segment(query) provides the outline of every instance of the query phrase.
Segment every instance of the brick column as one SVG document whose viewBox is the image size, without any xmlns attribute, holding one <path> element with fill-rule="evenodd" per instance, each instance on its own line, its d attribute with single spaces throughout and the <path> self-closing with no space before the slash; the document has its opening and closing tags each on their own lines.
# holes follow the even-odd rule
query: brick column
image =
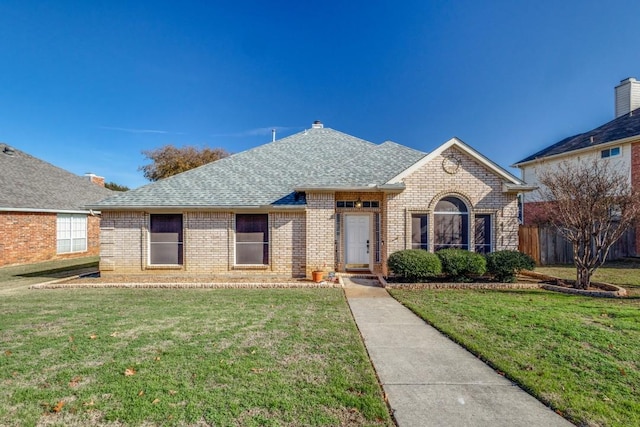
<svg viewBox="0 0 640 427">
<path fill-rule="evenodd" d="M 312 271 L 319 267 L 325 271 L 333 271 L 335 268 L 335 197 L 333 193 L 313 193 L 307 192 L 306 197 L 307 204 L 306 225 L 306 276 L 310 278 Z"/>
</svg>

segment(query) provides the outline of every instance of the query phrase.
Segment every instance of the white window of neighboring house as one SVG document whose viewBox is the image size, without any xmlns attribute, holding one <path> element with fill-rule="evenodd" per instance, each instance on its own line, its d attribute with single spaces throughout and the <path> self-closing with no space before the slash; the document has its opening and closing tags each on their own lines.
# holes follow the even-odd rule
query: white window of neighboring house
<svg viewBox="0 0 640 427">
<path fill-rule="evenodd" d="M 601 150 L 601 158 L 606 158 L 618 156 L 622 153 L 620 147 L 613 147 L 603 150 Z"/>
<path fill-rule="evenodd" d="M 79 252 L 83 252 L 87 251 L 87 216 L 82 214 L 57 214 L 57 254 Z"/>
</svg>

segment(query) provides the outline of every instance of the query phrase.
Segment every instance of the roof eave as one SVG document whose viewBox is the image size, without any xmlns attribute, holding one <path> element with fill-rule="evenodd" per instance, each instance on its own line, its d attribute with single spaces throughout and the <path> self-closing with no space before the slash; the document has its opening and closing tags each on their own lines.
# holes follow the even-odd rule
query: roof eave
<svg viewBox="0 0 640 427">
<path fill-rule="evenodd" d="M 125 206 L 100 206 L 101 211 L 154 211 L 158 212 L 179 211 L 255 211 L 257 210 L 262 211 L 268 210 L 272 211 L 276 210 L 297 211 L 304 211 L 307 206 L 306 204 L 296 205 L 278 205 L 271 204 L 267 205 L 243 205 L 213 206 L 189 206 L 185 205 L 181 206 L 160 206 L 156 205 L 134 206 L 129 205 Z"/>
<path fill-rule="evenodd" d="M 0 212 L 12 212 L 35 213 L 49 213 L 72 214 L 100 214 L 100 210 L 88 209 L 53 209 L 31 208 L 26 208 L 4 207 L 0 207 Z"/>
<path fill-rule="evenodd" d="M 523 184 L 513 184 L 504 182 L 502 188 L 502 192 L 505 193 L 522 193 L 534 191 L 538 189 L 540 187 Z"/>
<path fill-rule="evenodd" d="M 294 188 L 294 191 L 299 192 L 337 192 L 339 191 L 344 192 L 348 191 L 357 192 L 379 192 L 381 191 L 386 192 L 401 191 L 405 189 L 406 187 L 404 183 L 394 183 L 392 184 L 386 183 L 384 184 L 372 184 L 360 186 L 302 186 Z"/>
<path fill-rule="evenodd" d="M 431 161 L 447 149 L 454 146 L 467 154 L 504 179 L 514 184 L 519 185 L 524 184 L 521 180 L 461 140 L 457 137 L 453 137 L 425 156 L 408 168 L 388 181 L 387 184 L 394 184 L 402 181 L 403 179 Z"/>
</svg>

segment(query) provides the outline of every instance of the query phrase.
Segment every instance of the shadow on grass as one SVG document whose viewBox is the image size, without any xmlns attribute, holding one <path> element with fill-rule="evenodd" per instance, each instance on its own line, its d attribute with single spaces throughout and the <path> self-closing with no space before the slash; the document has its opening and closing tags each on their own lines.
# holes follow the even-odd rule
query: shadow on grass
<svg viewBox="0 0 640 427">
<path fill-rule="evenodd" d="M 98 268 L 98 262 L 86 262 L 88 263 L 79 264 L 71 266 L 65 267 L 54 268 L 29 272 L 21 274 L 17 274 L 14 276 L 21 277 L 49 277 L 58 275 L 60 273 L 68 273 L 77 271 L 90 269 L 94 270 Z"/>
<path fill-rule="evenodd" d="M 0 290 L 14 289 L 18 287 L 32 284 L 90 273 L 98 270 L 98 263 L 99 259 L 97 256 L 72 259 L 48 261 L 40 263 L 21 265 L 4 267 L 0 268 Z"/>
</svg>

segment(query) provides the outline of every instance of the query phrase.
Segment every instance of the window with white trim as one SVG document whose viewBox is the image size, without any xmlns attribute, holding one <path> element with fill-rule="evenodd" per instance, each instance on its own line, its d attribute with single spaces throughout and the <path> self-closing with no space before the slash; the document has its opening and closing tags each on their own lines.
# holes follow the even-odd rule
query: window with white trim
<svg viewBox="0 0 640 427">
<path fill-rule="evenodd" d="M 411 249 L 419 249 L 428 250 L 428 214 L 411 214 Z"/>
<path fill-rule="evenodd" d="M 463 201 L 455 197 L 445 197 L 436 204 L 434 215 L 434 246 L 436 251 L 442 249 L 448 248 L 469 249 L 469 215 L 468 210 Z"/>
<path fill-rule="evenodd" d="M 613 148 L 609 148 L 602 150 L 601 151 L 601 158 L 606 158 L 619 156 L 621 154 L 621 150 L 620 147 L 611 147 Z"/>
<path fill-rule="evenodd" d="M 183 265 L 183 221 L 182 214 L 150 214 L 150 249 L 149 260 L 151 265 Z"/>
<path fill-rule="evenodd" d="M 268 218 L 268 214 L 236 214 L 236 256 L 235 263 L 238 265 L 268 265 L 269 261 L 269 239 Z"/>
<path fill-rule="evenodd" d="M 87 215 L 79 214 L 57 214 L 57 254 L 80 252 L 84 252 L 87 251 Z"/>
<path fill-rule="evenodd" d="M 491 233 L 492 229 L 491 224 L 491 214 L 475 214 L 475 252 L 486 254 L 492 251 L 491 241 L 492 243 L 492 237 Z"/>
</svg>

